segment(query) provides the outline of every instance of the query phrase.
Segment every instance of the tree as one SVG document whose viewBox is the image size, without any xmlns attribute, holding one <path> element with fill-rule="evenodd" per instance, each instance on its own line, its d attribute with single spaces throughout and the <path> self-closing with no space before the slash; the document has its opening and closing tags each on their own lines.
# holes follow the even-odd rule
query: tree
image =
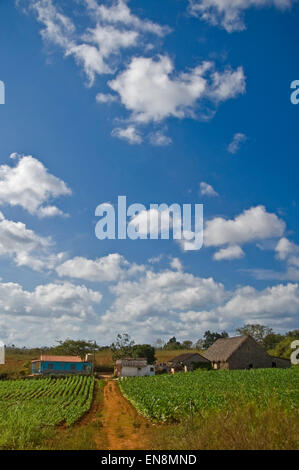
<svg viewBox="0 0 299 470">
<path fill-rule="evenodd" d="M 268 336 L 267 334 L 263 340 L 263 345 L 267 350 L 275 348 L 277 344 L 279 344 L 283 337 L 282 335 L 273 333 L 269 333 Z"/>
<path fill-rule="evenodd" d="M 237 329 L 236 330 L 237 333 L 243 335 L 249 335 L 258 343 L 263 346 L 263 343 L 266 336 L 274 333 L 273 329 L 263 325 L 259 324 L 247 324 L 242 327 Z"/>
<path fill-rule="evenodd" d="M 99 350 L 101 348 L 95 342 L 88 340 L 89 341 L 81 340 L 72 340 L 68 338 L 67 340 L 61 341 L 62 340 L 56 341 L 60 344 L 58 346 L 54 347 L 54 351 L 56 354 L 76 356 L 80 356 L 84 360 L 85 356 Z"/>
<path fill-rule="evenodd" d="M 141 358 L 146 358 L 148 363 L 149 364 L 153 364 L 156 360 L 154 347 L 148 344 L 144 344 L 140 345 L 134 345 L 132 348 L 132 357 Z"/>
<path fill-rule="evenodd" d="M 115 342 L 111 344 L 110 348 L 112 352 L 112 357 L 113 361 L 123 358 L 128 357 L 133 357 L 133 347 L 135 343 L 130 337 L 128 334 L 118 334 Z"/>
<path fill-rule="evenodd" d="M 176 337 L 171 337 L 168 342 L 165 344 L 164 349 L 169 350 L 173 350 L 182 349 L 182 345 L 178 340 L 177 342 Z"/>
<path fill-rule="evenodd" d="M 287 332 L 280 342 L 272 349 L 267 351 L 269 354 L 275 356 L 284 358 L 289 359 L 291 354 L 294 350 L 291 347 L 292 342 L 296 339 L 298 339 L 299 341 L 299 330 L 295 330 L 293 331 Z"/>
<path fill-rule="evenodd" d="M 210 347 L 217 339 L 222 338 L 226 338 L 228 337 L 228 333 L 224 331 L 222 333 L 212 332 L 209 330 L 207 330 L 204 334 L 203 350 L 204 349 L 206 349 Z"/>
<path fill-rule="evenodd" d="M 193 342 L 189 340 L 185 340 L 184 342 L 183 340 L 182 347 L 185 349 L 191 349 L 193 344 Z"/>
<path fill-rule="evenodd" d="M 204 343 L 205 343 L 204 339 L 200 338 L 196 341 L 195 346 L 195 348 L 200 350 L 203 349 L 204 349 Z"/>
</svg>

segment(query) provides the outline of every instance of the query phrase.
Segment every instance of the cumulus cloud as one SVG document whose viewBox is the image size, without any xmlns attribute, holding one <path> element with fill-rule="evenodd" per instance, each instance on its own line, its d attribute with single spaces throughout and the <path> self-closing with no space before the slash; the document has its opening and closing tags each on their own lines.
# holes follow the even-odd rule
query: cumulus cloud
<svg viewBox="0 0 299 470">
<path fill-rule="evenodd" d="M 141 57 L 134 57 L 125 71 L 119 73 L 114 80 L 107 82 L 111 89 L 119 94 L 122 104 L 132 113 L 131 118 L 138 123 L 147 123 L 151 121 L 159 122 L 168 117 L 182 118 L 193 115 L 199 100 L 205 98 L 216 104 L 222 101 L 232 98 L 245 91 L 245 78 L 242 66 L 235 70 L 227 69 L 222 72 L 216 71 L 213 62 L 205 62 L 187 72 L 174 74 L 174 65 L 169 57 L 160 55 L 157 59 Z"/>
<path fill-rule="evenodd" d="M 92 23 L 83 33 L 79 32 L 72 20 L 62 12 L 61 8 L 52 0 L 31 0 L 31 8 L 35 13 L 38 21 L 42 26 L 41 35 L 45 41 L 61 47 L 66 56 L 73 56 L 75 60 L 83 69 L 88 78 L 89 86 L 93 84 L 97 75 L 114 73 L 114 65 L 115 59 L 122 50 L 142 44 L 142 34 L 152 34 L 162 37 L 171 30 L 148 20 L 143 20 L 132 14 L 125 0 L 114 0 L 110 6 L 99 4 L 95 1 L 88 0 L 84 2 Z"/>
<path fill-rule="evenodd" d="M 299 281 L 299 246 L 285 237 L 282 237 L 275 246 L 274 250 L 276 257 L 276 259 L 284 263 L 285 267 L 284 271 L 280 271 L 273 269 L 265 269 L 261 268 L 251 269 L 245 270 L 250 274 L 256 278 L 262 280 L 290 281 Z M 271 243 L 270 248 L 271 250 L 273 247 Z"/>
<path fill-rule="evenodd" d="M 210 278 L 206 279 L 198 277 L 182 271 L 174 271 L 167 270 L 157 273 L 148 270 L 139 280 L 131 281 L 122 281 L 110 289 L 115 296 L 115 300 L 103 316 L 97 329 L 99 335 L 109 331 L 109 325 L 117 323 L 119 331 L 126 331 L 142 340 L 152 340 L 154 336 L 168 338 L 173 334 L 179 335 L 180 339 L 196 339 L 208 329 L 220 330 L 225 329 L 234 332 L 235 328 L 247 322 L 259 322 L 273 325 L 281 328 L 282 318 L 285 328 L 295 327 L 299 301 L 299 284 L 280 285 L 259 291 L 250 286 L 239 288 L 234 291 L 226 290 L 223 285 Z"/>
<path fill-rule="evenodd" d="M 211 278 L 204 278 L 185 272 L 179 259 L 175 258 L 170 259 L 171 269 L 160 270 L 158 265 L 156 273 L 152 268 L 137 265 L 133 266 L 117 255 L 113 257 L 109 256 L 94 261 L 80 258 L 71 259 L 70 263 L 62 264 L 65 275 L 75 278 L 110 283 L 104 288 L 105 298 L 99 290 L 90 289 L 83 285 L 76 285 L 71 282 L 53 282 L 43 285 L 39 285 L 32 290 L 26 290 L 20 284 L 0 282 L 0 327 L 4 321 L 10 341 L 22 340 L 21 344 L 52 343 L 57 337 L 64 338 L 68 335 L 77 338 L 89 336 L 97 339 L 102 344 L 108 344 L 114 339 L 115 331 L 126 331 L 138 341 L 150 342 L 156 337 L 162 337 L 166 339 L 171 335 L 177 335 L 181 340 L 188 339 L 196 340 L 208 329 L 234 331 L 236 327 L 248 322 L 259 322 L 280 328 L 282 323 L 284 328 L 294 329 L 296 323 L 299 304 L 299 287 L 297 283 L 282 284 L 260 290 L 247 286 L 228 291 L 223 284 Z"/>
<path fill-rule="evenodd" d="M 218 194 L 211 185 L 205 182 L 201 182 L 200 185 L 200 194 L 204 196 L 215 197 L 215 196 L 219 196 Z"/>
<path fill-rule="evenodd" d="M 27 266 L 34 270 L 39 271 L 46 269 L 52 269 L 57 263 L 61 263 L 65 255 L 64 253 L 53 254 L 51 248 L 53 243 L 50 238 L 45 238 L 38 235 L 33 231 L 27 228 L 25 224 L 21 222 L 16 222 L 6 219 L 0 211 L 0 256 L 5 256 L 11 258 L 17 266 Z"/>
<path fill-rule="evenodd" d="M 245 134 L 241 133 L 235 133 L 232 140 L 228 146 L 227 149 L 228 152 L 232 154 L 235 154 L 240 150 L 242 143 L 246 142 L 247 138 Z"/>
<path fill-rule="evenodd" d="M 131 125 L 126 128 L 114 128 L 111 134 L 113 137 L 117 137 L 118 139 L 125 140 L 130 144 L 132 145 L 137 144 L 141 144 L 143 140 L 139 132 L 136 128 L 136 127 Z"/>
<path fill-rule="evenodd" d="M 299 257 L 299 246 L 292 242 L 287 239 L 287 238 L 284 237 L 280 239 L 275 248 L 275 251 L 279 260 L 287 260 L 291 263 L 297 264 L 296 258 L 296 254 Z"/>
<path fill-rule="evenodd" d="M 192 14 L 209 23 L 215 26 L 220 26 L 230 33 L 234 31 L 243 31 L 246 27 L 244 21 L 244 14 L 247 9 L 257 8 L 274 7 L 281 10 L 290 9 L 297 0 L 189 0 L 189 9 Z"/>
<path fill-rule="evenodd" d="M 217 217 L 206 222 L 204 234 L 205 246 L 237 245 L 252 242 L 269 238 L 276 238 L 281 237 L 285 230 L 285 223 L 274 214 L 267 212 L 265 206 L 256 206 L 245 211 L 231 220 L 227 220 L 221 217 Z"/>
<path fill-rule="evenodd" d="M 247 320 L 251 322 L 263 323 L 263 321 L 271 319 L 271 324 L 279 324 L 283 317 L 289 316 L 293 317 L 297 316 L 299 304 L 299 284 L 295 284 L 279 285 L 265 288 L 264 290 L 260 291 L 249 286 L 242 287 L 236 290 L 232 297 L 223 307 L 223 314 L 238 316 L 243 319 Z"/>
<path fill-rule="evenodd" d="M 63 276 L 97 282 L 114 282 L 125 275 L 133 275 L 144 270 L 144 266 L 142 265 L 131 264 L 122 256 L 117 253 L 113 253 L 101 258 L 93 260 L 82 257 L 77 257 L 67 260 L 62 265 L 57 266 L 56 270 L 59 276 L 63 277 Z"/>
<path fill-rule="evenodd" d="M 94 306 L 100 303 L 102 299 L 102 294 L 96 291 L 89 289 L 85 286 L 75 285 L 69 282 L 61 283 L 52 283 L 43 285 L 39 285 L 32 291 L 25 290 L 20 284 L 14 283 L 6 283 L 0 282 L 0 311 L 8 315 L 16 316 L 56 317 L 60 317 L 64 315 L 70 315 L 74 317 L 86 318 L 95 315 Z"/>
<path fill-rule="evenodd" d="M 71 194 L 71 191 L 64 181 L 51 174 L 41 162 L 31 156 L 22 156 L 17 162 L 16 166 L 0 165 L 0 204 L 15 206 L 20 206 L 31 214 L 35 214 L 41 217 L 50 217 L 58 215 L 63 215 L 63 211 L 52 205 L 47 205 L 47 202 L 52 199 Z M 15 155 L 14 153 L 14 160 L 16 160 Z"/>
<path fill-rule="evenodd" d="M 223 260 L 239 259 L 245 256 L 245 254 L 241 247 L 237 245 L 232 245 L 225 248 L 223 248 L 218 251 L 214 254 L 213 258 L 218 261 Z"/>
<path fill-rule="evenodd" d="M 138 281 L 121 281 L 115 286 L 111 286 L 111 292 L 116 295 L 116 300 L 107 316 L 115 318 L 119 315 L 121 305 L 123 310 L 122 316 L 128 323 L 132 320 L 144 321 L 148 317 L 159 315 L 165 315 L 174 310 L 182 310 L 198 308 L 205 308 L 208 304 L 211 308 L 225 300 L 226 296 L 224 286 L 220 283 L 215 282 L 212 278 L 203 279 L 181 271 L 176 269 L 175 271 L 168 270 L 158 273 L 148 270 Z"/>
</svg>

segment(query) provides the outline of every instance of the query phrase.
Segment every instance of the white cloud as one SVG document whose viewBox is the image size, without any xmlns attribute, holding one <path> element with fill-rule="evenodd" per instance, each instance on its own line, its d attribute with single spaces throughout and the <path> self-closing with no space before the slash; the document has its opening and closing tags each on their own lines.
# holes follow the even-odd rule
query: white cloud
<svg viewBox="0 0 299 470">
<path fill-rule="evenodd" d="M 143 20 L 133 14 L 127 5 L 128 2 L 124 0 L 115 0 L 110 7 L 106 5 L 102 4 L 99 5 L 96 0 L 85 0 L 86 3 L 92 14 L 92 15 L 96 15 L 97 20 L 116 24 L 118 26 L 126 26 L 145 32 L 155 34 L 162 37 L 163 36 L 171 31 L 170 27 L 160 25 L 148 20 Z"/>
<path fill-rule="evenodd" d="M 65 195 L 70 195 L 71 191 L 68 187 L 65 182 L 51 174 L 41 162 L 31 156 L 24 156 L 19 158 L 17 164 L 13 167 L 6 165 L 0 165 L 0 204 L 5 204 L 13 206 L 19 205 L 30 213 L 38 215 L 40 217 L 49 217 L 59 215 L 63 215 L 62 211 L 56 207 L 51 205 L 45 205 L 50 200 Z"/>
<path fill-rule="evenodd" d="M 204 242 L 206 246 L 219 246 L 227 244 L 230 245 L 237 245 L 269 238 L 276 238 L 283 235 L 285 228 L 285 223 L 274 214 L 267 212 L 264 206 L 257 206 L 246 210 L 232 220 L 227 220 L 221 217 L 217 217 L 206 222 L 204 233 Z"/>
<path fill-rule="evenodd" d="M 221 260 L 239 259 L 245 256 L 245 254 L 241 247 L 237 245 L 231 245 L 226 248 L 223 248 L 214 254 L 213 258 L 218 261 Z"/>
<path fill-rule="evenodd" d="M 58 263 L 62 261 L 65 255 L 64 253 L 59 253 L 57 254 L 51 253 L 51 248 L 53 244 L 50 238 L 45 238 L 38 235 L 33 231 L 27 228 L 25 224 L 5 219 L 2 213 L 0 211 L 0 256 L 6 256 L 12 258 L 17 266 L 27 266 L 34 270 L 39 271 L 46 269 L 51 269 Z"/>
<path fill-rule="evenodd" d="M 178 271 L 182 271 L 183 269 L 183 267 L 181 261 L 180 262 L 179 258 L 173 257 L 175 258 L 171 258 L 170 263 L 170 267 L 173 269 Z"/>
<path fill-rule="evenodd" d="M 224 315 L 237 316 L 251 322 L 262 322 L 268 319 L 272 325 L 281 322 L 283 316 L 291 316 L 295 319 L 298 312 L 299 304 L 299 284 L 291 284 L 283 285 L 281 284 L 273 287 L 268 287 L 261 291 L 259 291 L 249 286 L 242 287 L 236 290 L 232 297 L 222 309 Z"/>
<path fill-rule="evenodd" d="M 61 9 L 51 0 L 31 0 L 30 6 L 36 14 L 38 22 L 44 26 L 40 33 L 45 41 L 61 47 L 66 56 L 74 56 L 75 60 L 83 69 L 88 78 L 89 86 L 93 84 L 97 75 L 114 73 L 113 61 L 120 54 L 121 50 L 142 45 L 142 35 L 149 33 L 159 36 L 163 36 L 171 30 L 148 20 L 142 20 L 132 13 L 124 0 L 114 1 L 111 6 L 101 5 L 92 0 L 86 0 L 85 5 L 91 20 L 95 25 L 86 29 L 84 33 L 79 32 L 71 19 L 62 13 Z"/>
<path fill-rule="evenodd" d="M 235 133 L 232 140 L 228 146 L 227 149 L 228 152 L 232 154 L 236 154 L 240 149 L 241 146 L 247 139 L 246 135 L 242 133 Z"/>
<path fill-rule="evenodd" d="M 148 270 L 138 281 L 121 281 L 115 286 L 111 286 L 111 292 L 116 295 L 116 300 L 112 307 L 105 316 L 106 319 L 110 319 L 123 318 L 128 324 L 132 321 L 143 321 L 150 317 L 155 316 L 159 317 L 162 322 L 162 316 L 166 316 L 175 310 L 182 310 L 198 308 L 204 308 L 209 305 L 212 308 L 217 305 L 223 303 L 227 295 L 222 284 L 215 282 L 212 278 L 204 279 L 185 273 L 180 270 L 173 271 L 169 270 L 158 273 Z"/>
<path fill-rule="evenodd" d="M 125 71 L 119 73 L 115 79 L 108 82 L 109 86 L 120 95 L 121 102 L 132 114 L 132 119 L 140 123 L 157 122 L 171 116 L 181 118 L 194 115 L 194 111 L 199 99 L 206 98 L 215 103 L 234 97 L 245 91 L 245 76 L 241 66 L 235 71 L 228 69 L 223 72 L 215 71 L 213 62 L 206 62 L 187 72 L 174 75 L 174 67 L 170 58 L 164 55 L 159 57 L 155 60 L 151 58 L 137 57 L 133 58 Z"/>
<path fill-rule="evenodd" d="M 110 254 L 104 257 L 93 260 L 82 257 L 77 257 L 68 260 L 56 268 L 56 270 L 59 276 L 66 276 L 72 278 L 83 279 L 88 281 L 103 282 L 103 281 L 110 282 L 116 281 L 125 274 L 136 273 L 136 265 L 132 265 L 122 256 L 116 253 Z M 140 270 L 143 270 L 143 266 L 139 266 Z"/>
<path fill-rule="evenodd" d="M 116 327 L 117 331 L 125 331 L 141 341 L 152 341 L 154 337 L 162 337 L 166 339 L 174 335 L 181 339 L 189 339 L 196 340 L 208 329 L 219 331 L 225 329 L 233 333 L 235 328 L 248 322 L 261 322 L 281 328 L 282 321 L 284 328 L 295 328 L 299 302 L 299 284 L 280 285 L 259 291 L 250 286 L 246 286 L 235 291 L 228 291 L 224 289 L 223 285 L 210 278 L 205 279 L 180 271 L 166 271 L 156 273 L 148 270 L 138 281 L 122 281 L 110 289 L 115 296 L 115 300 L 101 319 L 99 325 L 96 329 L 99 334 L 109 334 L 111 322 Z"/>
<path fill-rule="evenodd" d="M 275 250 L 277 254 L 278 259 L 283 260 L 287 260 L 285 259 L 291 260 L 293 259 L 293 255 L 299 255 L 299 246 L 292 242 L 287 239 L 287 238 L 284 237 L 280 239 L 275 248 Z"/>
<path fill-rule="evenodd" d="M 200 194 L 206 196 L 212 197 L 219 196 L 218 194 L 211 185 L 205 182 L 201 182 L 200 185 Z"/>
<path fill-rule="evenodd" d="M 32 291 L 24 290 L 20 284 L 14 283 L 0 283 L 0 311 L 8 315 L 17 316 L 56 317 L 60 317 L 64 315 L 70 315 L 76 317 L 86 318 L 95 314 L 93 306 L 101 302 L 102 298 L 102 294 L 96 291 L 89 289 L 85 286 L 75 285 L 66 281 L 65 283 L 52 283 L 43 285 L 39 285 Z"/>
<path fill-rule="evenodd" d="M 169 137 L 165 135 L 160 131 L 156 131 L 151 134 L 150 135 L 149 139 L 151 144 L 155 146 L 166 146 L 171 144 L 172 143 L 172 139 Z"/>
<path fill-rule="evenodd" d="M 276 254 L 276 258 L 280 261 L 285 262 L 285 271 L 279 271 L 272 269 L 264 269 L 260 268 L 252 269 L 246 271 L 256 278 L 262 280 L 290 281 L 299 281 L 299 245 L 297 245 L 293 242 L 289 241 L 286 237 L 282 237 L 278 242 L 274 248 Z M 270 248 L 271 250 L 273 247 L 271 243 Z"/>
<path fill-rule="evenodd" d="M 70 46 L 72 36 L 75 31 L 75 27 L 71 19 L 62 13 L 53 5 L 52 0 L 31 0 L 31 7 L 36 13 L 38 22 L 42 24 L 44 28 L 40 31 L 44 41 L 51 42 L 66 49 Z"/>
<path fill-rule="evenodd" d="M 246 27 L 244 23 L 244 14 L 247 9 L 269 7 L 274 7 L 283 10 L 290 9 L 297 0 L 189 0 L 190 10 L 192 14 L 215 26 L 215 25 L 220 26 L 228 32 L 239 31 L 244 30 Z"/>
<path fill-rule="evenodd" d="M 248 322 L 260 322 L 274 327 L 288 329 L 295 328 L 299 303 L 299 284 L 278 285 L 261 290 L 246 286 L 232 290 L 225 289 L 224 285 L 211 278 L 202 278 L 183 271 L 181 263 L 177 258 L 170 259 L 172 268 L 157 272 L 143 266 L 133 265 L 119 263 L 121 256 L 112 258 L 108 256 L 95 261 L 78 258 L 71 259 L 69 264 L 63 265 L 67 275 L 88 280 L 105 281 L 112 283 L 104 289 L 105 297 L 99 292 L 82 285 L 76 285 L 70 282 L 54 282 L 38 286 L 31 291 L 24 289 L 20 284 L 0 282 L 0 328 L 3 323 L 6 328 L 6 336 L 12 342 L 18 341 L 22 344 L 53 344 L 55 339 L 70 336 L 74 338 L 90 337 L 97 339 L 100 344 L 108 344 L 114 339 L 116 332 L 128 332 L 136 340 L 150 342 L 156 337 L 168 338 L 175 335 L 181 340 L 187 339 L 196 340 L 208 329 L 215 331 L 227 330 L 233 333 L 236 327 Z M 105 308 L 98 306 L 103 299 Z"/>
<path fill-rule="evenodd" d="M 134 144 L 141 144 L 143 140 L 139 132 L 136 128 L 136 127 L 131 125 L 126 128 L 116 128 L 112 131 L 111 135 L 120 139 L 125 140 L 129 143 L 133 145 Z"/>
<path fill-rule="evenodd" d="M 96 100 L 97 102 L 102 104 L 105 103 L 105 104 L 114 102 L 118 99 L 116 95 L 113 95 L 108 93 L 104 94 L 102 93 L 98 93 L 96 96 Z"/>
</svg>

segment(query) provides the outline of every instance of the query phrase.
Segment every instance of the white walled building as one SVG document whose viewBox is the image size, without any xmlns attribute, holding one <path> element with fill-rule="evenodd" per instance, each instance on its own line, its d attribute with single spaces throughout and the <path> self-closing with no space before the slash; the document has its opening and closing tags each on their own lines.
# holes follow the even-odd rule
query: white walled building
<svg viewBox="0 0 299 470">
<path fill-rule="evenodd" d="M 115 372 L 116 377 L 128 377 L 147 376 L 151 376 L 155 375 L 155 369 L 154 365 L 148 365 L 146 358 L 123 358 L 125 359 L 120 359 L 116 361 Z"/>
</svg>

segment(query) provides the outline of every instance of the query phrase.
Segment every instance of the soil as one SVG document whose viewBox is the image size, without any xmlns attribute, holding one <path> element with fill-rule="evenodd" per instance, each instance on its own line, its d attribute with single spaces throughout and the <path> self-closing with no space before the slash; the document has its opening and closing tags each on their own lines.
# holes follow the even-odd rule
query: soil
<svg viewBox="0 0 299 470">
<path fill-rule="evenodd" d="M 151 422 L 139 415 L 135 409 L 121 393 L 116 380 L 108 380 L 104 390 L 104 399 L 102 407 L 102 426 L 99 432 L 101 435 L 99 441 L 99 445 L 103 439 L 102 433 L 104 433 L 107 444 L 109 450 L 150 450 L 150 434 L 154 426 Z M 95 439 L 97 444 L 97 435 Z"/>
</svg>

